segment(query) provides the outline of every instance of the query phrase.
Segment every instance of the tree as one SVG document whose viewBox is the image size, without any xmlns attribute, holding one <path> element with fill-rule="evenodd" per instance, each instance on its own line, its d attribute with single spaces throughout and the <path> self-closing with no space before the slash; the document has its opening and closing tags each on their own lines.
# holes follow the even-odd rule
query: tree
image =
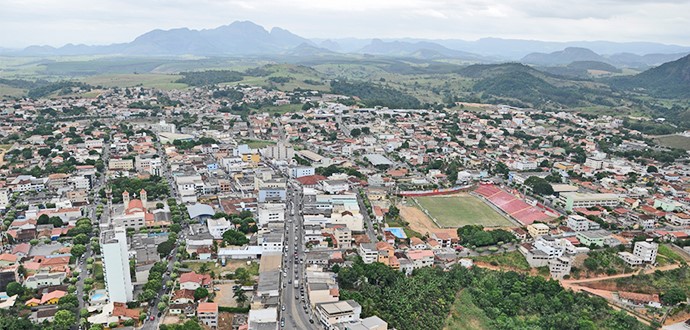
<svg viewBox="0 0 690 330">
<path fill-rule="evenodd" d="M 81 233 L 74 237 L 73 242 L 75 244 L 79 244 L 83 245 L 88 243 L 89 241 L 89 239 L 87 235 L 83 233 Z"/>
<path fill-rule="evenodd" d="M 38 225 L 42 225 L 50 223 L 49 222 L 50 217 L 46 214 L 42 214 L 42 215 L 38 217 L 37 222 Z"/>
<path fill-rule="evenodd" d="M 79 258 L 80 257 L 85 253 L 86 249 L 86 247 L 82 244 L 75 244 L 71 249 L 71 253 L 75 258 Z"/>
<path fill-rule="evenodd" d="M 203 274 L 207 273 L 210 269 L 207 263 L 203 263 L 200 267 L 199 269 L 199 273 Z"/>
<path fill-rule="evenodd" d="M 356 138 L 356 137 L 360 136 L 362 132 L 361 131 L 359 128 L 355 128 L 351 130 L 350 133 L 351 136 Z"/>
<path fill-rule="evenodd" d="M 174 248 L 174 241 L 170 240 L 168 240 L 163 242 L 157 246 L 157 251 L 161 257 L 163 257 L 169 254 Z"/>
<path fill-rule="evenodd" d="M 646 172 L 649 173 L 658 173 L 658 171 L 657 167 L 656 167 L 652 165 L 650 165 L 649 167 L 648 165 Z"/>
<path fill-rule="evenodd" d="M 89 330 L 102 330 L 104 329 L 102 325 L 100 324 L 94 324 L 90 326 Z"/>
<path fill-rule="evenodd" d="M 54 316 L 53 329 L 60 330 L 68 330 L 71 326 L 75 324 L 76 319 L 75 314 L 68 310 L 59 310 Z"/>
<path fill-rule="evenodd" d="M 536 176 L 531 176 L 525 180 L 524 184 L 532 188 L 532 191 L 536 194 L 548 196 L 549 195 L 553 195 L 554 191 L 550 183 L 544 179 Z"/>
<path fill-rule="evenodd" d="M 20 283 L 16 282 L 10 282 L 6 287 L 6 292 L 8 296 L 21 295 L 24 293 L 24 288 Z"/>
<path fill-rule="evenodd" d="M 241 307 L 247 302 L 248 298 L 245 293 L 241 286 L 238 286 L 233 289 L 233 296 L 236 300 L 237 304 Z"/>
<path fill-rule="evenodd" d="M 249 240 L 244 234 L 238 231 L 230 229 L 226 231 L 223 235 L 223 239 L 227 244 L 232 245 L 241 246 L 246 244 L 250 241 Z"/>
<path fill-rule="evenodd" d="M 168 305 L 164 302 L 162 301 L 157 304 L 157 307 L 159 311 L 160 311 L 164 310 L 167 306 Z"/>
<path fill-rule="evenodd" d="M 502 174 L 505 176 L 507 176 L 510 170 L 506 164 L 502 162 L 498 162 L 495 166 L 494 171 L 498 174 Z"/>
<path fill-rule="evenodd" d="M 194 292 L 194 299 L 198 301 L 208 297 L 209 293 L 207 289 L 203 287 L 198 287 Z"/>
<path fill-rule="evenodd" d="M 687 300 L 686 294 L 684 290 L 678 287 L 673 287 L 662 294 L 661 299 L 664 304 L 669 305 L 675 305 L 679 303 L 683 302 Z"/>
</svg>

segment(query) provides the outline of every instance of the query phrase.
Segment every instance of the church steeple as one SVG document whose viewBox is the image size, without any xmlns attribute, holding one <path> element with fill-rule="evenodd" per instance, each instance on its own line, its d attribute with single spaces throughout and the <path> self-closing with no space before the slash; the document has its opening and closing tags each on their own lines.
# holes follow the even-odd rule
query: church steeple
<svg viewBox="0 0 690 330">
<path fill-rule="evenodd" d="M 128 204 L 129 205 L 130 200 L 130 196 L 128 191 L 124 190 L 126 191 L 123 191 L 122 196 L 123 204 L 124 204 L 126 208 Z"/>
</svg>

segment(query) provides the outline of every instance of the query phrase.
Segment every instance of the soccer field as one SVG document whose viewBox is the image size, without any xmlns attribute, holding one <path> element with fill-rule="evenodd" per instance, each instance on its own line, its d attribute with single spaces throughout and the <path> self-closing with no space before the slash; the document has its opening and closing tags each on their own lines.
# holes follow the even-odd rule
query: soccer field
<svg viewBox="0 0 690 330">
<path fill-rule="evenodd" d="M 512 223 L 476 197 L 469 195 L 459 195 L 461 196 L 423 197 L 419 197 L 415 199 L 423 209 L 427 210 L 429 215 L 436 219 L 439 225 L 445 227 L 461 227 L 465 225 L 482 225 L 486 227 L 493 227 L 512 226 Z"/>
</svg>

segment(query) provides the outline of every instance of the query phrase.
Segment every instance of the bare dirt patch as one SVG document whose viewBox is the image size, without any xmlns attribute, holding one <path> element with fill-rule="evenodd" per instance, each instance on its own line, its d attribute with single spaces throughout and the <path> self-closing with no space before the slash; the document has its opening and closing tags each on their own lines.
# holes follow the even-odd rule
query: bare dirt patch
<svg viewBox="0 0 690 330">
<path fill-rule="evenodd" d="M 400 204 L 397 206 L 400 210 L 400 214 L 403 220 L 408 223 L 408 227 L 414 231 L 423 234 L 429 234 L 433 232 L 442 232 L 447 233 L 454 238 L 458 238 L 456 229 L 446 229 L 438 228 L 429 217 L 425 215 L 422 211 L 415 207 L 407 206 Z"/>
</svg>

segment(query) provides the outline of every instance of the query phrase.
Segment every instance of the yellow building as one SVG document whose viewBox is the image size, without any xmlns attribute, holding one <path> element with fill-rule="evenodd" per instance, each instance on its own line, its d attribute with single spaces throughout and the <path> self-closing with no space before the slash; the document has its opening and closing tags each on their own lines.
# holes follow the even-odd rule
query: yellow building
<svg viewBox="0 0 690 330">
<path fill-rule="evenodd" d="M 246 162 L 250 162 L 255 164 L 260 162 L 261 161 L 261 157 L 259 153 L 252 153 L 250 154 L 243 154 L 242 157 L 242 161 Z"/>
</svg>

